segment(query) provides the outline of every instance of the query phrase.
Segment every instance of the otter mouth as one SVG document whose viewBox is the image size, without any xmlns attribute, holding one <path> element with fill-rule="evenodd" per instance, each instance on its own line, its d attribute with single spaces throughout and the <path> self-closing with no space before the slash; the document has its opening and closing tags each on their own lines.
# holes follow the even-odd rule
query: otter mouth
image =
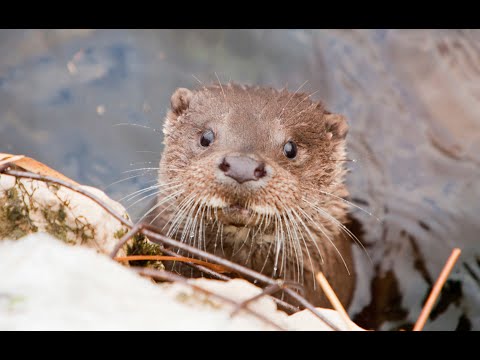
<svg viewBox="0 0 480 360">
<path fill-rule="evenodd" d="M 242 226 L 247 226 L 254 223 L 255 217 L 255 213 L 250 209 L 236 202 L 235 204 L 224 206 L 221 210 L 220 218 L 221 222 L 227 225 Z"/>
<path fill-rule="evenodd" d="M 224 211 L 228 213 L 237 214 L 244 216 L 250 215 L 251 214 L 251 210 L 239 204 L 235 204 L 228 206 L 224 207 Z"/>
<path fill-rule="evenodd" d="M 274 210 L 268 205 L 261 205 L 251 199 L 237 199 L 239 198 L 228 199 L 216 197 L 211 197 L 206 204 L 215 210 L 215 220 L 224 225 L 232 225 L 238 227 L 256 227 L 265 217 L 267 215 L 274 213 Z"/>
</svg>

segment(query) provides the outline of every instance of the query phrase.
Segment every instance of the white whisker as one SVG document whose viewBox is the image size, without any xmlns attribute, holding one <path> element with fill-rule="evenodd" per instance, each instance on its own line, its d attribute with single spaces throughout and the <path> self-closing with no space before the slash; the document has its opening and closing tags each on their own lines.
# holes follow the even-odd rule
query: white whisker
<svg viewBox="0 0 480 360">
<path fill-rule="evenodd" d="M 151 130 L 155 132 L 157 132 L 161 133 L 161 130 L 153 128 L 143 125 L 139 124 L 123 123 L 118 123 L 111 126 L 130 126 L 143 128 Z"/>
<path fill-rule="evenodd" d="M 121 173 L 128 173 L 138 171 L 144 171 L 148 172 L 156 170 L 157 170 L 161 169 L 157 167 L 147 167 L 143 168 L 135 169 L 124 171 Z"/>
<path fill-rule="evenodd" d="M 169 193 L 172 188 L 176 188 L 179 186 L 174 186 L 174 187 L 167 189 L 160 189 L 139 199 L 137 200 L 133 203 L 127 206 L 126 209 L 128 209 L 132 207 L 138 203 L 148 198 L 161 194 Z M 168 196 L 170 196 L 169 194 Z"/>
<path fill-rule="evenodd" d="M 381 222 L 381 220 L 370 212 L 355 204 L 341 197 L 322 190 L 316 190 L 323 194 L 334 197 L 356 208 L 374 218 L 379 222 Z"/>
<path fill-rule="evenodd" d="M 293 112 L 293 110 L 297 108 L 299 105 L 312 96 L 319 92 L 319 90 L 316 91 L 308 95 L 294 106 L 291 111 Z M 297 114 L 293 115 L 284 121 L 287 122 L 296 117 L 300 115 L 304 112 L 310 108 L 310 106 L 305 109 L 298 112 Z M 312 106 L 316 106 L 316 104 L 312 104 Z"/>
<path fill-rule="evenodd" d="M 274 231 L 275 241 L 270 242 L 270 244 L 267 253 L 265 257 L 265 260 L 259 272 L 262 273 L 269 259 L 270 253 L 274 244 L 277 246 L 277 240 L 279 232 L 278 233 L 277 218 L 275 215 L 274 222 Z M 272 275 L 273 279 L 275 277 L 276 269 L 275 264 L 274 267 L 274 271 Z"/>
<path fill-rule="evenodd" d="M 350 275 L 350 272 L 347 265 L 345 260 L 340 252 L 330 237 L 325 231 L 322 224 L 322 227 L 320 227 L 318 222 L 316 222 L 312 219 L 310 215 L 300 208 L 298 208 L 303 214 L 306 218 L 310 220 L 314 226 L 322 232 L 322 233 L 328 240 L 334 248 L 344 264 L 348 274 Z"/>
<path fill-rule="evenodd" d="M 235 247 L 236 245 L 235 243 L 234 249 L 232 254 L 232 258 L 236 256 L 235 255 L 239 253 L 240 251 L 244 246 L 247 242 L 249 238 L 249 236 L 251 229 L 249 228 L 245 237 L 244 240 L 239 248 L 235 251 Z"/>
<path fill-rule="evenodd" d="M 137 174 L 139 175 L 135 175 L 119 180 L 114 182 L 106 186 L 102 189 L 104 191 L 111 186 L 125 181 L 142 176 L 144 176 L 144 174 Z M 153 182 L 158 180 L 156 179 L 155 179 L 148 182 L 147 183 Z"/>
<path fill-rule="evenodd" d="M 192 77 L 198 82 L 199 82 L 199 84 L 203 86 L 204 84 L 200 79 L 199 81 L 199 77 L 198 79 L 194 74 L 191 74 Z"/>
<path fill-rule="evenodd" d="M 343 224 L 325 210 L 315 205 L 304 199 L 302 200 L 306 202 L 315 210 L 321 213 L 321 215 L 325 216 L 330 220 L 340 227 L 340 229 L 344 231 L 350 238 L 360 245 L 363 250 L 369 259 L 370 263 L 374 264 L 373 263 L 373 261 L 362 243 L 355 234 L 354 234 Z"/>
<path fill-rule="evenodd" d="M 225 93 L 222 85 L 216 72 L 215 71 L 215 75 L 217 79 L 223 94 L 225 101 L 226 99 L 226 95 Z"/>
<path fill-rule="evenodd" d="M 150 153 L 158 155 L 158 152 L 153 151 L 141 150 L 142 151 L 137 150 L 134 152 L 141 153 Z"/>
<path fill-rule="evenodd" d="M 298 238 L 296 238 L 296 235 L 293 230 L 290 226 L 291 219 L 290 218 L 286 208 L 284 204 L 282 203 L 283 208 L 284 207 L 285 211 L 284 211 L 288 218 L 284 218 L 285 222 L 285 227 L 288 240 L 286 245 L 288 245 L 288 259 L 292 258 L 292 253 L 294 253 L 295 257 L 295 264 L 297 267 L 298 273 L 298 275 L 300 271 L 298 268 L 300 261 L 299 263 L 298 251 L 297 253 Z M 295 277 L 295 267 L 293 267 L 292 271 L 294 275 L 290 278 L 294 279 Z M 303 268 L 303 256 L 302 258 L 302 270 Z M 287 271 L 287 269 L 284 270 Z"/>
<path fill-rule="evenodd" d="M 294 97 L 298 92 L 308 81 L 307 79 L 292 95 L 287 102 L 283 107 L 281 112 L 279 116 L 277 117 L 281 118 L 282 115 L 289 103 Z"/>
<path fill-rule="evenodd" d="M 201 199 L 197 198 L 196 201 L 194 197 L 194 200 L 192 204 L 188 206 L 188 212 L 185 211 L 182 216 L 182 221 L 186 216 L 186 221 L 183 227 L 181 235 L 181 241 L 184 242 L 186 238 L 187 239 L 189 245 L 192 241 L 194 246 L 195 239 L 191 235 L 190 237 L 191 230 L 193 223 L 194 218 L 192 216 L 194 212 L 201 200 Z M 178 231 L 180 224 L 180 222 L 177 227 L 177 231 Z"/>
<path fill-rule="evenodd" d="M 152 212 L 157 209 L 165 203 L 171 200 L 177 196 L 180 196 L 184 191 L 180 190 L 170 195 L 169 195 L 160 201 L 156 202 L 154 206 L 153 206 L 139 219 L 139 223 L 142 220 Z M 150 224 L 154 223 L 157 218 L 166 210 L 171 206 L 175 204 L 173 202 L 165 208 L 154 217 L 154 219 L 150 221 Z"/>
<path fill-rule="evenodd" d="M 285 212 L 290 220 L 292 224 L 292 230 L 294 234 L 294 248 L 297 267 L 298 277 L 297 282 L 303 282 L 303 275 L 304 265 L 303 254 L 299 237 L 301 237 L 305 245 L 305 240 L 303 239 L 303 235 L 298 226 L 298 224 L 292 214 L 293 209 L 288 209 L 285 207 L 286 211 Z M 310 259 L 309 251 L 306 246 L 306 250 Z"/>
<path fill-rule="evenodd" d="M 150 191 L 154 189 L 160 189 L 163 191 L 167 191 L 178 187 L 183 185 L 176 182 L 172 182 L 170 183 L 164 184 L 158 183 L 149 187 L 138 190 L 118 200 L 120 202 L 126 199 L 127 203 L 128 202 L 141 195 L 146 192 Z M 166 186 L 170 186 L 168 185 L 174 185 L 167 188 L 166 187 Z"/>
<path fill-rule="evenodd" d="M 171 236 L 173 233 L 172 229 L 173 229 L 175 233 L 175 235 L 178 230 L 178 226 L 180 226 L 180 219 L 182 223 L 183 221 L 183 213 L 189 210 L 190 208 L 191 203 L 195 201 L 196 194 L 191 194 L 191 195 L 182 200 L 177 206 L 175 211 L 174 212 L 174 213 L 168 222 L 166 222 L 162 229 L 162 232 L 170 222 L 170 226 L 167 232 L 167 236 Z"/>
</svg>

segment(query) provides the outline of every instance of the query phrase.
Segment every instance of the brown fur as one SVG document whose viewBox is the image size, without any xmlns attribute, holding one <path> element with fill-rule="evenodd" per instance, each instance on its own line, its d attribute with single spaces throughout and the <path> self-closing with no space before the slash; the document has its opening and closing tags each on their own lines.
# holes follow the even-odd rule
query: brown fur
<svg viewBox="0 0 480 360">
<path fill-rule="evenodd" d="M 320 270 L 324 272 L 343 304 L 348 307 L 352 296 L 355 280 L 350 239 L 343 234 L 339 226 L 327 216 L 312 209 L 303 199 L 320 207 L 342 223 L 346 222 L 347 206 L 344 201 L 320 192 L 325 191 L 342 198 L 348 195 L 344 182 L 345 137 L 348 129 L 345 119 L 340 115 L 328 113 L 321 103 L 313 102 L 305 92 L 295 94 L 264 87 L 249 87 L 231 84 L 227 85 L 214 85 L 194 91 L 179 88 L 171 97 L 172 110 L 168 112 L 164 126 L 164 150 L 160 164 L 159 183 L 167 184 L 164 191 L 158 198 L 158 202 L 177 189 L 183 192 L 158 208 L 162 212 L 155 221 L 167 234 L 179 204 L 190 196 L 200 202 L 184 214 L 191 218 L 197 216 L 194 232 L 182 235 L 184 241 L 273 277 L 277 242 L 283 230 L 285 246 L 279 250 L 276 277 L 300 281 L 305 286 L 307 299 L 318 306 L 331 307 L 318 285 L 314 284 L 313 275 Z M 219 161 L 226 155 L 245 154 L 266 164 L 269 175 L 258 181 L 250 181 L 241 185 L 221 176 L 218 167 Z M 226 207 L 200 206 L 213 197 L 229 205 L 237 205 L 250 215 L 248 221 Z M 298 144 L 298 155 L 293 161 L 283 154 L 283 146 L 290 139 Z M 210 147 L 201 147 L 199 140 L 203 132 L 210 129 L 215 133 L 215 139 Z M 255 206 L 273 211 L 282 216 L 283 225 L 275 224 L 275 213 L 268 216 L 254 212 Z M 178 229 L 172 228 L 169 235 L 180 239 L 184 230 L 188 233 L 188 221 L 184 218 Z M 331 242 L 335 244 L 348 266 L 350 274 Z M 293 219 L 297 222 L 297 226 L 284 222 Z M 171 181 L 178 187 L 168 191 Z M 301 266 L 304 275 L 299 279 Z M 288 212 L 293 207 L 298 213 Z M 292 240 L 296 233 L 297 245 Z M 299 216 L 305 225 L 301 225 Z"/>
</svg>

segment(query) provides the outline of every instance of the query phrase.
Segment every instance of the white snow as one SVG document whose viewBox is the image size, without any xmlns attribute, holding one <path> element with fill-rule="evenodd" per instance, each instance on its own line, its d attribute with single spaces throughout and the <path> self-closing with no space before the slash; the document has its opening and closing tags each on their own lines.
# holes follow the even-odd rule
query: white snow
<svg viewBox="0 0 480 360">
<path fill-rule="evenodd" d="M 194 291 L 190 287 L 180 284 L 156 284 L 90 248 L 67 245 L 45 233 L 30 234 L 22 239 L 0 241 L 0 330 L 273 330 L 271 326 L 243 311 L 231 318 L 232 306 Z M 263 297 L 249 306 L 287 330 L 327 330 L 326 326 L 308 311 L 303 311 L 290 317 L 278 310 L 271 299 Z M 203 279 L 193 280 L 199 286 L 238 300 L 246 299 L 260 292 L 259 288 L 243 280 L 224 282 Z M 346 326 L 333 310 L 319 309 L 331 320 L 346 330 Z"/>
</svg>

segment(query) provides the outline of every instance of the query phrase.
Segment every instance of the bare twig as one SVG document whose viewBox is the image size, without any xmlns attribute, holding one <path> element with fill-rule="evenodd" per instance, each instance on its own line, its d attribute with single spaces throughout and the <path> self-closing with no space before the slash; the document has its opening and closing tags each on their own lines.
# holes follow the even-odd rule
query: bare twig
<svg viewBox="0 0 480 360">
<path fill-rule="evenodd" d="M 147 224 L 143 223 L 138 223 L 133 225 L 129 231 L 120 239 L 118 243 L 112 251 L 110 255 L 112 259 L 116 256 L 121 247 L 126 243 L 136 234 L 142 230 Z M 226 281 L 231 279 L 209 268 L 196 264 L 190 263 L 186 263 L 186 265 L 201 271 L 215 278 Z M 171 256 L 180 257 L 180 255 L 174 252 L 172 252 L 166 249 L 161 244 L 161 251 Z"/>
<path fill-rule="evenodd" d="M 143 231 L 143 232 L 152 242 L 165 244 L 185 251 L 212 262 L 219 264 L 232 271 L 247 277 L 255 279 L 265 284 L 276 284 L 276 281 L 268 277 L 253 270 L 238 264 L 212 254 L 195 247 L 186 244 L 164 236 L 159 233 L 158 229 L 150 225 L 145 225 Z"/>
<path fill-rule="evenodd" d="M 187 285 L 197 291 L 202 292 L 209 296 L 216 298 L 222 301 L 230 304 L 234 306 L 238 306 L 237 302 L 222 295 L 218 294 L 194 284 L 186 278 L 164 270 L 154 270 L 154 269 L 139 267 L 141 268 L 133 268 L 136 272 L 142 275 L 164 280 L 175 282 L 179 282 Z M 245 309 L 249 312 L 256 317 L 267 323 L 271 326 L 279 330 L 286 330 L 263 315 L 251 309 Z"/>
<path fill-rule="evenodd" d="M 354 330 L 353 325 L 352 327 L 352 322 L 343 306 L 332 288 L 322 272 L 318 272 L 316 277 L 325 294 L 329 300 L 333 307 L 341 317 L 349 330 Z"/>
<path fill-rule="evenodd" d="M 133 223 L 130 221 L 125 219 L 112 208 L 107 204 L 95 195 L 83 189 L 79 186 L 75 185 L 59 179 L 48 176 L 40 175 L 30 172 L 14 170 L 4 170 L 3 173 L 9 175 L 21 178 L 27 178 L 47 182 L 52 183 L 68 188 L 89 198 L 95 202 L 124 225 L 130 228 L 133 227 Z"/>
<path fill-rule="evenodd" d="M 284 292 L 289 295 L 311 312 L 328 326 L 332 329 L 336 331 L 340 331 L 340 329 L 334 324 L 324 316 L 309 302 L 303 297 L 296 292 L 289 288 L 284 288 Z"/>
<path fill-rule="evenodd" d="M 234 317 L 241 309 L 246 308 L 249 304 L 258 299 L 264 296 L 271 295 L 281 290 L 285 287 L 284 281 L 280 280 L 276 280 L 278 281 L 274 284 L 269 285 L 263 289 L 263 291 L 256 295 L 237 304 L 236 308 L 232 311 L 231 316 L 232 317 Z"/>
<path fill-rule="evenodd" d="M 187 262 L 197 264 L 199 264 L 212 269 L 220 273 L 226 271 L 219 265 L 213 264 L 197 259 L 184 257 L 180 256 L 178 257 L 174 256 L 156 255 L 128 255 L 130 256 L 116 257 L 113 259 L 120 262 L 127 261 L 175 261 L 187 263 Z"/>
<path fill-rule="evenodd" d="M 279 309 L 283 310 L 289 314 L 292 314 L 297 312 L 301 310 L 300 308 L 292 305 L 291 304 L 284 301 L 275 297 L 269 297 L 276 303 L 279 308 Z"/>
<path fill-rule="evenodd" d="M 420 331 L 422 330 L 435 303 L 435 302 L 439 295 L 443 286 L 446 281 L 456 262 L 459 256 L 460 256 L 461 250 L 455 247 L 452 252 L 448 259 L 435 284 L 431 291 L 429 296 L 414 326 L 413 331 Z"/>
<path fill-rule="evenodd" d="M 10 162 L 9 162 L 4 162 L 0 164 L 0 173 L 6 172 L 4 171 L 12 165 Z"/>
<path fill-rule="evenodd" d="M 123 246 L 125 244 L 142 229 L 143 224 L 137 224 L 133 226 L 129 226 L 130 230 L 123 236 L 122 237 L 116 245 L 110 254 L 111 259 L 115 258 L 118 252 Z"/>
<path fill-rule="evenodd" d="M 205 267 L 201 265 L 190 263 L 185 263 L 185 265 L 200 271 L 204 273 L 213 278 L 225 281 L 231 280 L 231 278 L 223 274 L 221 274 L 209 268 Z M 163 247 L 162 246 L 161 251 L 164 253 L 172 256 L 179 257 L 180 255 Z"/>
</svg>

